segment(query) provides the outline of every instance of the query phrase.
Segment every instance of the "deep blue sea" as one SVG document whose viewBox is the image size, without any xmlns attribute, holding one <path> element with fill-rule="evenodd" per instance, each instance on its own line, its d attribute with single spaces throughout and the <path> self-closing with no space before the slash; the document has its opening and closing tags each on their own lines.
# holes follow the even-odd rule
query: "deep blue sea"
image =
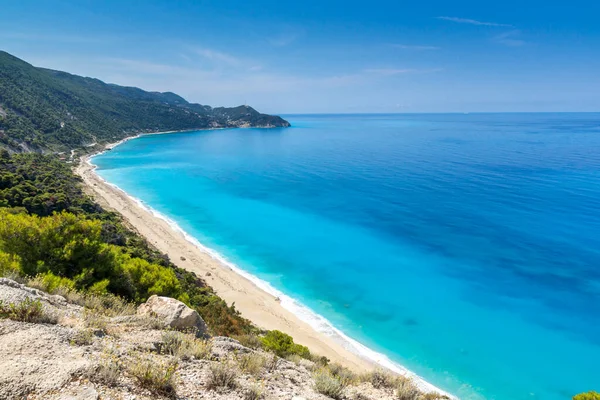
<svg viewBox="0 0 600 400">
<path fill-rule="evenodd" d="M 101 176 L 171 219 L 206 246 L 320 314 L 347 335 L 462 399 L 570 399 L 574 393 L 600 388 L 600 114 L 517 114 L 301 115 L 285 116 L 294 127 L 286 129 L 235 129 L 143 136 L 93 159 Z"/>
</svg>

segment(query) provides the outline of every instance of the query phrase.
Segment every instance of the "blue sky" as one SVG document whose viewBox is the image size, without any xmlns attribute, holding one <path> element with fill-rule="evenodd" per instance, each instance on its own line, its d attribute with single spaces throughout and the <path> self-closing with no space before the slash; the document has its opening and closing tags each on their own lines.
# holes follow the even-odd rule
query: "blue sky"
<svg viewBox="0 0 600 400">
<path fill-rule="evenodd" d="M 232 106 L 247 103 L 262 111 L 274 113 L 339 112 L 459 112 L 494 111 L 600 111 L 600 1 L 506 0 L 500 2 L 472 1 L 312 1 L 125 1 L 58 1 L 0 0 L 0 48 L 36 65 L 99 78 L 107 82 L 140 87 L 147 90 L 173 91 L 192 101 L 204 104 Z"/>
</svg>

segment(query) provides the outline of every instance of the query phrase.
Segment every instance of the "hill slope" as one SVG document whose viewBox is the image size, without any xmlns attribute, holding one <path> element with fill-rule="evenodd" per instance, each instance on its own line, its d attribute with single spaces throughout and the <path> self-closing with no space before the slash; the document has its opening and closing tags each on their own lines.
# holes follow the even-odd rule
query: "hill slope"
<svg viewBox="0 0 600 400">
<path fill-rule="evenodd" d="M 115 141 L 139 132 L 227 127 L 288 127 L 289 123 L 279 117 L 262 114 L 250 107 L 218 108 L 190 103 L 174 93 L 147 92 L 138 88 L 107 84 L 99 80 L 33 66 L 5 52 L 0 51 L 0 145 L 17 151 L 28 150 L 41 151 L 70 149 L 96 142 L 106 142 Z"/>
</svg>

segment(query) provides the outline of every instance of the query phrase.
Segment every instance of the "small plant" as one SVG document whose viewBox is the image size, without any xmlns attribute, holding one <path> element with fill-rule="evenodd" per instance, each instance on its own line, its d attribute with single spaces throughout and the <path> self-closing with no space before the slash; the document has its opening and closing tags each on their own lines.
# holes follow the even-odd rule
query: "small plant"
<svg viewBox="0 0 600 400">
<path fill-rule="evenodd" d="M 234 338 L 234 339 L 239 341 L 241 345 L 253 349 L 261 349 L 262 347 L 262 343 L 261 338 L 256 335 L 252 334 L 249 334 L 245 335 L 240 335 L 232 337 Z"/>
<path fill-rule="evenodd" d="M 419 390 L 410 379 L 406 378 L 399 378 L 397 381 L 396 396 L 398 400 L 420 400 L 422 394 Z"/>
<path fill-rule="evenodd" d="M 278 365 L 279 365 L 279 358 L 277 355 L 273 354 L 271 356 L 267 358 L 265 365 L 266 370 L 270 372 L 272 372 L 276 370 Z"/>
<path fill-rule="evenodd" d="M 237 387 L 236 376 L 236 371 L 234 367 L 230 364 L 226 362 L 220 362 L 211 365 L 209 371 L 207 386 L 207 390 L 213 390 L 234 389 Z"/>
<path fill-rule="evenodd" d="M 243 396 L 244 400 L 259 400 L 263 398 L 264 396 L 263 388 L 259 384 L 255 383 L 245 389 L 244 392 Z"/>
<path fill-rule="evenodd" d="M 261 340 L 264 349 L 272 351 L 280 357 L 285 357 L 292 354 L 296 354 L 304 358 L 310 358 L 310 353 L 307 347 L 294 343 L 293 338 L 290 336 L 278 330 L 272 330 L 267 333 Z"/>
<path fill-rule="evenodd" d="M 262 355 L 258 353 L 247 353 L 249 354 L 244 354 L 238 357 L 238 364 L 240 368 L 244 373 L 255 376 L 259 376 L 262 370 L 265 366 L 268 360 Z"/>
<path fill-rule="evenodd" d="M 97 312 L 93 310 L 88 309 L 84 309 L 83 316 L 83 323 L 86 328 L 90 328 L 104 332 L 107 330 L 108 323 L 105 317 Z"/>
<path fill-rule="evenodd" d="M 163 341 L 159 351 L 164 354 L 170 354 L 183 360 L 187 360 L 192 358 L 201 359 L 208 359 L 211 353 L 211 349 L 210 344 L 205 341 L 196 338 L 192 335 L 184 334 L 179 332 L 167 331 L 162 336 Z"/>
<path fill-rule="evenodd" d="M 36 323 L 44 323 L 55 324 L 59 321 L 57 316 L 46 311 L 39 300 L 33 300 L 27 297 L 25 300 L 19 303 L 14 303 L 6 304 L 0 301 L 0 318 L 8 318 L 17 321 Z"/>
<path fill-rule="evenodd" d="M 600 400 L 600 393 L 593 391 L 589 391 L 589 392 L 578 394 L 573 397 L 573 400 Z"/>
<path fill-rule="evenodd" d="M 327 369 L 321 368 L 313 374 L 314 383 L 314 387 L 317 392 L 337 400 L 340 400 L 344 397 L 343 394 L 346 385 L 342 382 Z"/>
<path fill-rule="evenodd" d="M 127 372 L 131 375 L 136 378 L 141 387 L 145 388 L 156 394 L 168 397 L 175 397 L 176 392 L 175 373 L 178 366 L 176 362 L 166 362 L 162 361 L 158 362 L 151 359 L 138 357 L 130 361 L 127 365 Z"/>
<path fill-rule="evenodd" d="M 113 353 L 105 352 L 102 356 L 100 360 L 96 369 L 91 372 L 89 377 L 91 381 L 104 384 L 108 386 L 116 386 L 118 382 L 119 378 L 121 374 L 121 366 L 119 363 L 118 359 Z"/>
<path fill-rule="evenodd" d="M 374 388 L 379 388 L 377 389 L 386 388 L 394 388 L 397 384 L 398 380 L 398 376 L 386 371 L 379 369 L 377 369 L 362 376 L 362 380 L 366 382 L 370 382 Z"/>
<path fill-rule="evenodd" d="M 347 368 L 337 363 L 328 364 L 326 368 L 345 385 L 347 385 L 357 380 L 357 376 L 354 372 Z"/>
<path fill-rule="evenodd" d="M 86 329 L 85 330 L 81 330 L 75 333 L 71 339 L 71 344 L 80 346 L 91 345 L 93 342 L 94 334 L 92 330 Z"/>
</svg>

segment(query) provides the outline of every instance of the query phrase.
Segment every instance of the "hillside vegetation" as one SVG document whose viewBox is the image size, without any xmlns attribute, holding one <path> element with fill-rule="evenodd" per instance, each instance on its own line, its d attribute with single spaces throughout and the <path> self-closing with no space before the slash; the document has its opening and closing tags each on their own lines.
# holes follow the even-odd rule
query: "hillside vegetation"
<svg viewBox="0 0 600 400">
<path fill-rule="evenodd" d="M 181 97 L 173 93 L 148 92 L 135 87 L 126 87 L 105 83 L 99 80 L 33 66 L 5 52 L 0 51 L 0 145 L 15 151 L 64 151 L 96 143 L 113 142 L 140 132 L 230 127 L 287 127 L 289 123 L 279 117 L 262 114 L 248 106 L 213 108 L 209 106 L 189 103 Z"/>
<path fill-rule="evenodd" d="M 209 326 L 212 334 L 227 335 L 242 335 L 257 331 L 250 322 L 240 316 L 233 305 L 229 306 L 221 299 L 195 274 L 178 268 L 163 255 L 152 249 L 144 239 L 127 228 L 118 214 L 106 211 L 84 194 L 78 177 L 74 175 L 69 166 L 55 157 L 32 153 L 11 155 L 5 150 L 0 150 L 0 276 L 38 277 L 43 280 L 77 291 L 119 295 L 128 301 L 139 303 L 154 294 L 177 298 L 194 308 L 201 314 Z"/>
</svg>

